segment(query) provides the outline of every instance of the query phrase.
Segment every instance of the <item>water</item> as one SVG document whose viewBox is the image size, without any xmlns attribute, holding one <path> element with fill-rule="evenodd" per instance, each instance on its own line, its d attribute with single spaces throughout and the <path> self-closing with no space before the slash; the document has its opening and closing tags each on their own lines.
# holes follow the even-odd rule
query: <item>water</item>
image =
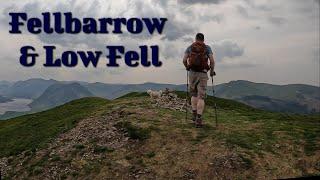
<svg viewBox="0 0 320 180">
<path fill-rule="evenodd" d="M 30 104 L 32 101 L 32 99 L 28 99 L 16 98 L 17 99 L 13 99 L 13 101 L 8 102 L 4 103 L 0 103 L 0 115 L 4 114 L 7 111 L 14 111 L 21 112 L 30 111 L 30 107 L 27 105 Z"/>
</svg>

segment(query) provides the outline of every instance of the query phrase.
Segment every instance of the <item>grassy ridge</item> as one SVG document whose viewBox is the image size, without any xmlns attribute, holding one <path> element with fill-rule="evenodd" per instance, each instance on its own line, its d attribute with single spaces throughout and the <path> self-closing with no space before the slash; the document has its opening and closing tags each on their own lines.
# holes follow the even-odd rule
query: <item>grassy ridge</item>
<svg viewBox="0 0 320 180">
<path fill-rule="evenodd" d="M 45 144 L 58 134 L 62 132 L 67 131 L 75 126 L 78 121 L 89 116 L 98 108 L 102 105 L 108 103 L 108 101 L 104 99 L 100 98 L 85 98 L 73 101 L 64 105 L 49 110 L 34 114 L 26 115 L 8 120 L 0 121 L 0 157 L 17 154 L 25 150 L 29 150 L 34 151 L 35 149 L 43 147 Z"/>
<path fill-rule="evenodd" d="M 258 110 L 246 105 L 230 100 L 208 97 L 204 117 L 205 126 L 201 128 L 195 128 L 190 119 L 185 120 L 185 112 L 156 107 L 146 93 L 131 93 L 112 101 L 96 98 L 86 98 L 70 102 L 62 106 L 43 112 L 24 116 L 0 122 L 0 155 L 5 156 L 16 154 L 25 150 L 33 151 L 43 147 L 58 134 L 70 130 L 79 120 L 91 116 L 86 120 L 90 125 L 92 121 L 110 122 L 117 122 L 114 126 L 134 141 L 125 141 L 129 144 L 116 150 L 107 146 L 102 146 L 94 141 L 82 141 L 69 150 L 76 154 L 68 153 L 53 157 L 46 155 L 40 160 L 35 159 L 25 164 L 30 174 L 26 177 L 43 177 L 37 173 L 58 161 L 57 166 L 70 164 L 70 162 L 85 166 L 75 171 L 79 174 L 64 174 L 65 177 L 94 177 L 98 178 L 115 177 L 127 177 L 138 169 L 152 169 L 149 178 L 154 177 L 169 177 L 173 179 L 182 176 L 185 172 L 194 174 L 201 179 L 208 177 L 226 177 L 230 175 L 234 178 L 239 177 L 243 179 L 267 177 L 273 179 L 287 177 L 305 176 L 318 173 L 316 163 L 313 159 L 319 158 L 320 140 L 320 115 L 291 115 Z M 95 154 L 104 155 L 104 158 L 99 158 L 91 161 L 80 159 L 77 153 L 85 152 L 89 154 L 92 150 L 91 145 Z M 215 165 L 213 169 L 209 165 L 219 162 L 225 163 L 231 162 L 231 168 L 220 169 L 217 176 L 212 172 L 221 165 Z M 218 108 L 219 129 L 215 127 L 214 112 L 213 105 L 216 101 Z M 20 161 L 13 159 L 12 168 Z M 177 92 L 179 97 L 185 97 L 185 93 Z M 22 169 L 11 174 L 19 174 L 26 169 Z M 64 142 L 56 148 L 65 148 Z M 31 153 L 30 157 L 36 157 L 35 153 Z M 241 163 L 233 167 L 232 163 Z M 308 164 L 300 163 L 299 159 Z M 225 169 L 227 174 L 223 174 Z M 189 171 L 194 169 L 198 171 Z"/>
<path fill-rule="evenodd" d="M 208 96 L 206 100 L 206 108 L 204 116 L 207 126 L 202 134 L 205 137 L 211 136 L 215 138 L 220 138 L 226 142 L 229 146 L 234 147 L 236 146 L 257 152 L 266 151 L 274 153 L 274 146 L 283 146 L 281 137 L 277 136 L 277 133 L 283 133 L 286 139 L 297 144 L 304 144 L 303 147 L 306 155 L 312 155 L 315 151 L 320 149 L 320 137 L 320 115 L 318 114 L 310 115 L 290 114 L 271 112 L 254 108 L 245 104 L 231 100 Z M 218 109 L 218 123 L 220 123 L 227 128 L 225 132 L 220 132 L 212 131 L 212 127 L 215 127 L 214 111 L 213 106 L 216 102 Z M 148 96 L 146 93 L 133 92 L 117 99 L 128 99 Z M 176 94 L 181 98 L 185 98 L 187 93 L 179 91 Z M 183 118 L 184 114 L 178 113 L 174 115 L 178 118 Z M 252 126 L 258 126 L 256 129 Z"/>
</svg>

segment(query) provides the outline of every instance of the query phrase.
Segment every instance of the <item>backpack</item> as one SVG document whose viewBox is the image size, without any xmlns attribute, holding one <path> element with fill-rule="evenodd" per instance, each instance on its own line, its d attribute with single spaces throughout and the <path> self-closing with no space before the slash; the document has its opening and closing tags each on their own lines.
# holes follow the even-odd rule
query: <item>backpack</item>
<svg viewBox="0 0 320 180">
<path fill-rule="evenodd" d="M 206 70 L 209 70 L 210 68 L 208 64 L 207 48 L 205 44 L 202 42 L 194 42 L 191 46 L 191 52 L 189 55 L 189 68 L 194 71 L 199 72 Z"/>
</svg>

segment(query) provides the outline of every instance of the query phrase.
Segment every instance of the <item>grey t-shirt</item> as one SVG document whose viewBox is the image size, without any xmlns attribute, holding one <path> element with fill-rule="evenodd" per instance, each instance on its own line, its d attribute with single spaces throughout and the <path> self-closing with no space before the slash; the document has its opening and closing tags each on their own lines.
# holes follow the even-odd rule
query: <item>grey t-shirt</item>
<svg viewBox="0 0 320 180">
<path fill-rule="evenodd" d="M 213 54 L 212 50 L 210 46 L 206 45 L 207 53 L 206 51 L 208 58 L 210 54 Z M 185 53 L 190 54 L 191 52 L 191 44 L 185 51 Z"/>
</svg>

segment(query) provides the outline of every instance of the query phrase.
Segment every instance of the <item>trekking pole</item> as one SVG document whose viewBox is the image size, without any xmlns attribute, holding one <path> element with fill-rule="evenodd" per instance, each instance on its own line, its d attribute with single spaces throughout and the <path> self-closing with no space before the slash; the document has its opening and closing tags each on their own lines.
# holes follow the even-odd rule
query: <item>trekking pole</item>
<svg viewBox="0 0 320 180">
<path fill-rule="evenodd" d="M 212 87 L 213 99 L 214 103 L 215 115 L 215 119 L 216 127 L 218 127 L 218 122 L 217 113 L 217 109 L 215 95 L 214 96 L 215 92 L 213 82 L 213 77 L 211 77 L 212 83 Z"/>
<path fill-rule="evenodd" d="M 187 122 L 188 108 L 188 99 L 189 95 L 188 94 L 189 89 L 188 86 L 189 88 L 188 79 L 189 79 L 188 76 L 188 69 L 187 71 L 187 85 L 186 98 L 186 120 Z"/>
</svg>

